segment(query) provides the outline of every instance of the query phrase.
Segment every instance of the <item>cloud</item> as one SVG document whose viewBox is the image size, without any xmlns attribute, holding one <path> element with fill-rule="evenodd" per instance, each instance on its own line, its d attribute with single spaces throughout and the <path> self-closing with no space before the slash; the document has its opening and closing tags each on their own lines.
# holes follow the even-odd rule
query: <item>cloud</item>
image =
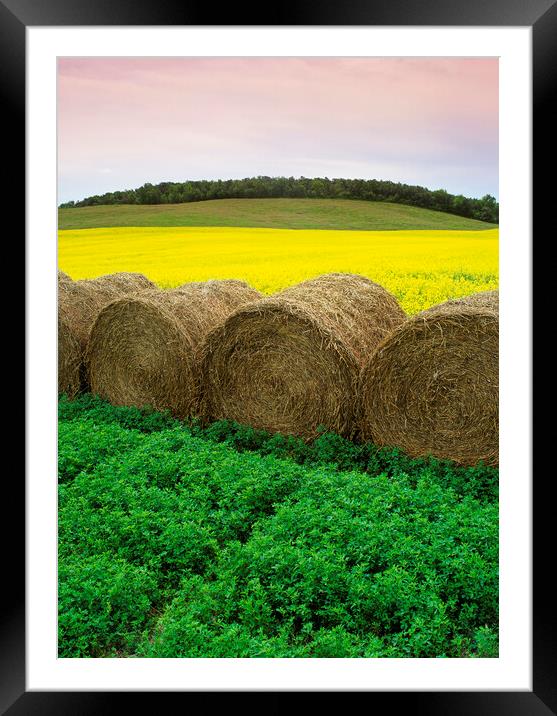
<svg viewBox="0 0 557 716">
<path fill-rule="evenodd" d="M 424 185 L 433 176 L 440 186 L 457 185 L 462 174 L 462 185 L 482 187 L 489 182 L 492 194 L 497 192 L 498 134 L 498 63 L 496 59 L 368 58 L 63 58 L 59 60 L 59 160 L 61 192 L 68 196 L 79 186 L 92 186 L 91 193 L 100 193 L 119 176 L 126 177 L 130 187 L 159 177 L 204 178 L 299 172 L 311 177 L 321 168 L 337 166 L 344 177 L 356 171 L 369 172 L 368 178 L 389 178 L 377 173 L 395 165 L 402 181 L 415 181 Z"/>
</svg>

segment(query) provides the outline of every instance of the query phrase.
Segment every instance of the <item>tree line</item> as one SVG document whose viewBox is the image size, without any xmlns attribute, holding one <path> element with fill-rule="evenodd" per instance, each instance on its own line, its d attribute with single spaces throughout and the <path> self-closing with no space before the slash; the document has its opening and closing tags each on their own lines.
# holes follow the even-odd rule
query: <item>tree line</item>
<svg viewBox="0 0 557 716">
<path fill-rule="evenodd" d="M 224 180 L 204 180 L 180 182 L 164 182 L 154 185 L 148 182 L 136 189 L 111 192 L 61 204 L 59 208 L 68 208 L 112 204 L 167 204 L 194 202 L 215 199 L 250 198 L 319 198 L 354 199 L 397 203 L 445 212 L 493 223 L 498 223 L 499 204 L 489 193 L 481 198 L 469 198 L 462 195 L 453 195 L 442 189 L 432 190 L 419 186 L 380 180 L 277 177 L 258 176 L 251 178 Z"/>
</svg>

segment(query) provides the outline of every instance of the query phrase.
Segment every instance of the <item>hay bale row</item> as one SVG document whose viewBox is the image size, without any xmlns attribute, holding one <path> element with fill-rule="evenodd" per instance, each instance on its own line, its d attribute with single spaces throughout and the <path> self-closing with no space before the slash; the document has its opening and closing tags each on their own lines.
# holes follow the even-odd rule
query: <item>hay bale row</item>
<svg viewBox="0 0 557 716">
<path fill-rule="evenodd" d="M 154 284 L 142 274 L 128 273 L 120 273 L 103 276 L 95 279 L 72 281 L 67 275 L 59 270 L 58 282 L 58 391 L 73 397 L 82 389 L 86 387 L 86 377 L 83 364 L 83 358 L 92 326 L 100 310 L 111 301 L 124 295 L 156 288 Z"/>
<path fill-rule="evenodd" d="M 360 378 L 361 430 L 363 439 L 372 441 L 379 446 L 397 446 L 413 457 L 431 455 L 471 466 L 481 460 L 488 464 L 498 464 L 498 292 L 486 292 L 435 306 L 410 318 L 381 343 L 363 368 Z"/>
<path fill-rule="evenodd" d="M 86 354 L 86 366 L 92 391 L 116 405 L 151 406 L 158 410 L 169 410 L 177 417 L 185 417 L 197 412 L 196 405 L 198 392 L 197 349 L 209 331 L 224 320 L 237 307 L 261 297 L 259 293 L 240 280 L 216 281 L 190 283 L 176 289 L 164 291 L 146 291 L 139 295 L 126 296 L 112 302 L 100 311 L 92 330 Z"/>
<path fill-rule="evenodd" d="M 200 376 L 203 392 L 200 409 L 205 420 L 228 419 L 269 431 L 300 435 L 305 438 L 315 437 L 320 427 L 347 436 L 352 435 L 355 419 L 357 379 L 363 360 L 392 329 L 404 321 L 405 315 L 394 297 L 379 285 L 364 277 L 350 274 L 329 274 L 299 284 L 237 310 L 207 336 L 201 351 Z"/>
<path fill-rule="evenodd" d="M 349 274 L 331 274 L 296 285 L 270 297 L 264 297 L 241 281 L 212 281 L 188 284 L 170 291 L 157 291 L 146 278 L 104 277 L 94 285 L 73 293 L 72 311 L 81 315 L 75 329 L 68 318 L 72 289 L 64 282 L 59 333 L 69 346 L 67 323 L 85 355 L 85 363 L 91 390 L 116 405 L 149 405 L 159 410 L 169 409 L 177 418 L 197 414 L 206 420 L 229 419 L 261 429 L 312 438 L 323 428 L 351 438 L 356 434 L 379 445 L 399 446 L 412 456 L 430 455 L 472 465 L 480 459 L 495 465 L 498 459 L 498 292 L 486 292 L 436 306 L 408 319 L 392 295 L 369 279 Z M 66 347 L 59 372 L 68 385 L 75 379 L 75 363 Z"/>
</svg>

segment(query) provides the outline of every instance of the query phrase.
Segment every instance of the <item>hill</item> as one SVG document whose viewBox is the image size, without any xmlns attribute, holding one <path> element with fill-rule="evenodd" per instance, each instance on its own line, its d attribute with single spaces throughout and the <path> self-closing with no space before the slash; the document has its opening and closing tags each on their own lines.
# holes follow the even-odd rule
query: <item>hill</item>
<svg viewBox="0 0 557 716">
<path fill-rule="evenodd" d="M 474 198 L 451 194 L 442 189 L 433 190 L 420 186 L 375 179 L 351 179 L 320 177 L 280 177 L 258 176 L 239 179 L 215 180 L 197 180 L 181 182 L 162 182 L 155 185 L 148 182 L 135 189 L 120 190 L 89 196 L 77 201 L 62 203 L 59 208 L 71 208 L 92 206 L 137 204 L 142 205 L 170 204 L 227 199 L 338 199 L 361 200 L 376 202 L 389 202 L 444 212 L 488 222 L 498 222 L 499 206 L 495 197 L 487 194 L 480 198 Z"/>
<path fill-rule="evenodd" d="M 223 199 L 175 204 L 133 205 L 106 205 L 58 209 L 59 229 L 74 229 L 136 226 L 140 227 L 157 226 L 162 227 L 185 226 L 252 227 L 306 229 L 373 230 L 477 230 L 493 228 L 497 225 L 442 212 L 400 204 L 346 199 Z"/>
</svg>

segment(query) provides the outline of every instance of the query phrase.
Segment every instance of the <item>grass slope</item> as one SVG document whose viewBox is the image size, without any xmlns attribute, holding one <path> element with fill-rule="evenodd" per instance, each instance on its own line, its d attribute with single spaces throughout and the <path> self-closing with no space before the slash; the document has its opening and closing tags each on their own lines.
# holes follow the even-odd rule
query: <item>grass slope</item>
<svg viewBox="0 0 557 716">
<path fill-rule="evenodd" d="M 257 227 L 307 229 L 382 230 L 420 229 L 429 230 L 474 230 L 492 228 L 496 225 L 446 213 L 392 203 L 339 199 L 278 199 L 227 199 L 177 204 L 153 205 L 111 205 L 65 209 L 59 209 L 59 229 L 70 229 L 137 226 L 206 226 Z"/>
<path fill-rule="evenodd" d="M 498 647 L 497 471 L 490 467 L 462 468 L 435 460 L 411 460 L 396 451 L 357 445 L 328 434 L 312 444 L 223 423 L 204 429 L 179 423 L 161 414 L 130 408 L 115 408 L 89 395 L 74 401 L 59 401 L 59 653 L 63 657 L 139 656 L 144 657 L 497 657 Z"/>
</svg>

